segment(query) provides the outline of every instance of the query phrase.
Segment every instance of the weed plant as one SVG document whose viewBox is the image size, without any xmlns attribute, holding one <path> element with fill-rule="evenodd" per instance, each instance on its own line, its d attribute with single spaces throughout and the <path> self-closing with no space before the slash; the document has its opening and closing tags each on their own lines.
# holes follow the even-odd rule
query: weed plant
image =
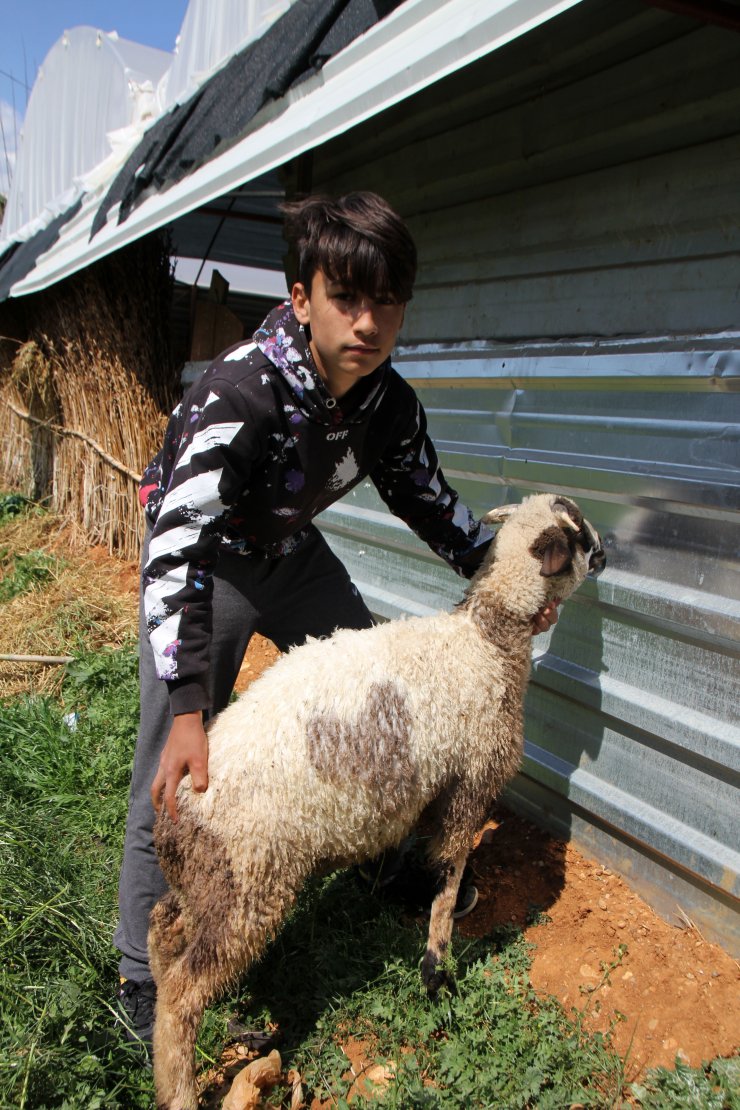
<svg viewBox="0 0 740 1110">
<path fill-rule="evenodd" d="M 699 1110 L 740 1110 L 740 1057 L 718 1058 L 700 1068 L 691 1068 L 677 1057 L 674 1070 L 659 1068 L 650 1071 L 643 1083 L 632 1085 L 632 1092 L 644 1110 L 684 1110 L 688 1108 Z"/>
</svg>

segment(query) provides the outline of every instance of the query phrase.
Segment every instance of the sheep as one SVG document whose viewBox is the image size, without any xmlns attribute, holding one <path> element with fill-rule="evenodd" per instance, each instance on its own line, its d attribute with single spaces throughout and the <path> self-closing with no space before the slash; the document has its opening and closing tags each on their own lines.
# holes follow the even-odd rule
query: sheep
<svg viewBox="0 0 740 1110">
<path fill-rule="evenodd" d="M 430 832 L 428 855 L 438 878 L 421 977 L 431 995 L 451 980 L 442 964 L 451 938 L 453 909 L 473 837 L 487 817 L 492 801 L 519 768 L 523 744 L 523 698 L 530 668 L 532 617 L 550 600 L 567 597 L 590 572 L 597 573 L 606 562 L 599 537 L 571 499 L 545 493 L 488 513 L 484 521 L 502 524 L 481 567 L 455 611 L 381 624 L 363 631 L 338 631 L 325 640 L 312 640 L 285 655 L 209 726 L 209 788 L 195 794 L 187 776 L 177 789 L 178 823 L 162 809 L 155 825 L 155 842 L 170 891 L 155 907 L 150 917 L 149 948 L 157 992 L 153 1049 L 155 1083 L 159 1110 L 193 1110 L 197 1105 L 193 1054 L 197 1030 L 205 1007 L 263 951 L 310 874 L 361 863 L 398 844 L 414 827 Z"/>
</svg>

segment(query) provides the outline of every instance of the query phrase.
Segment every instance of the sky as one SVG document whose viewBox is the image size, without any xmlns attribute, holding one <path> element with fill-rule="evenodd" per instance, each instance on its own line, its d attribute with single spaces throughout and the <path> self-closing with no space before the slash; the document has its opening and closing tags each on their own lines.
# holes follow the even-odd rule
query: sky
<svg viewBox="0 0 740 1110">
<path fill-rule="evenodd" d="M 8 168 L 12 169 L 17 139 L 22 123 L 27 97 L 38 69 L 49 50 L 67 29 L 82 25 L 92 26 L 105 31 L 116 30 L 121 37 L 172 52 L 187 8 L 187 0 L 93 0 L 0 0 L 0 162 L 0 193 L 6 194 Z"/>
</svg>

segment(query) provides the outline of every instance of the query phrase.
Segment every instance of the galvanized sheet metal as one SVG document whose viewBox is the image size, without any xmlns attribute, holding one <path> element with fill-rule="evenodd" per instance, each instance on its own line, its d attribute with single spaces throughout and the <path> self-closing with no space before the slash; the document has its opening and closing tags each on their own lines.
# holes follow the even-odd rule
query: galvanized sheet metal
<svg viewBox="0 0 740 1110">
<path fill-rule="evenodd" d="M 527 705 L 525 762 L 510 796 L 514 803 L 617 868 L 664 914 L 675 922 L 678 906 L 709 935 L 740 952 L 739 692 L 740 312 L 737 275 L 740 252 L 740 36 L 634 1 L 584 0 L 576 8 L 313 152 L 314 189 L 333 192 L 372 187 L 389 198 L 408 219 L 419 248 L 420 273 L 396 364 L 420 391 L 448 477 L 477 512 L 539 490 L 560 490 L 576 498 L 607 541 L 610 566 L 597 583 L 586 584 L 567 605 L 553 633 L 535 640 L 533 678 Z M 376 612 L 388 616 L 452 605 L 463 585 L 385 512 L 371 488 L 362 487 L 325 517 L 326 527 Z"/>
<path fill-rule="evenodd" d="M 476 512 L 540 490 L 561 491 L 576 498 L 604 538 L 610 564 L 598 582 L 588 581 L 565 607 L 556 629 L 534 641 L 533 675 L 527 704 L 525 761 L 510 797 L 517 806 L 577 838 L 623 871 L 668 916 L 681 909 L 729 947 L 739 945 L 740 869 L 738 826 L 740 774 L 740 603 L 738 547 L 740 507 L 740 422 L 738 352 L 729 336 L 693 339 L 681 350 L 648 351 L 639 341 L 583 344 L 566 355 L 511 344 L 503 353 L 495 344 L 426 345 L 400 350 L 397 365 L 420 393 L 447 474 Z M 451 606 L 464 586 L 384 509 L 368 482 L 323 516 L 324 528 L 375 612 L 389 618 Z"/>
</svg>

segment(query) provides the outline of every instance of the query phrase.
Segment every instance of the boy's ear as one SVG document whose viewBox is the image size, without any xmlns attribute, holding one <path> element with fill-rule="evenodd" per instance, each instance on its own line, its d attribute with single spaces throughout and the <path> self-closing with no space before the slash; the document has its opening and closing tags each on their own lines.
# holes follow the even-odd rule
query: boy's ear
<svg viewBox="0 0 740 1110">
<path fill-rule="evenodd" d="M 310 300 L 302 282 L 296 282 L 293 286 L 291 292 L 291 299 L 295 316 L 299 323 L 304 326 L 310 323 Z"/>
</svg>

